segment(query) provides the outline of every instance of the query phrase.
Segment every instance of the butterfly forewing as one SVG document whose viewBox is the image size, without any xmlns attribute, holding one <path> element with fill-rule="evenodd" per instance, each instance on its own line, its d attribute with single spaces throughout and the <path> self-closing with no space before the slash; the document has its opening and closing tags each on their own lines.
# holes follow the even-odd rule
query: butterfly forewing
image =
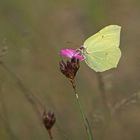
<svg viewBox="0 0 140 140">
<path fill-rule="evenodd" d="M 119 47 L 120 41 L 120 35 L 121 27 L 117 25 L 110 25 L 106 27 L 101 30 L 94 35 L 90 37 L 85 41 L 83 46 L 84 46 L 85 49 L 86 47 L 87 52 L 99 51 L 103 51 L 102 50 L 114 47 Z"/>
</svg>

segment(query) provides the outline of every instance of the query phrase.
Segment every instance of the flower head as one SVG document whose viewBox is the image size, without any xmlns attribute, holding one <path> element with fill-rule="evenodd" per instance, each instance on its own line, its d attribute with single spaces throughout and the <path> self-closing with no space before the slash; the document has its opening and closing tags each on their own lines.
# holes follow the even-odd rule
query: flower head
<svg viewBox="0 0 140 140">
<path fill-rule="evenodd" d="M 50 130 L 56 121 L 56 119 L 54 114 L 55 113 L 50 111 L 48 112 L 44 111 L 42 117 L 43 122 L 46 129 L 49 130 Z"/>
<path fill-rule="evenodd" d="M 79 61 L 80 60 L 74 57 L 73 56 L 69 62 L 69 60 L 66 62 L 63 61 L 63 60 L 59 63 L 61 72 L 68 78 L 71 80 L 75 80 L 74 79 L 78 70 L 80 66 Z"/>
<path fill-rule="evenodd" d="M 79 51 L 71 49 L 62 49 L 60 52 L 61 57 L 62 56 L 65 56 L 69 58 L 76 58 L 80 60 L 80 61 L 84 60 L 84 58 Z"/>
</svg>

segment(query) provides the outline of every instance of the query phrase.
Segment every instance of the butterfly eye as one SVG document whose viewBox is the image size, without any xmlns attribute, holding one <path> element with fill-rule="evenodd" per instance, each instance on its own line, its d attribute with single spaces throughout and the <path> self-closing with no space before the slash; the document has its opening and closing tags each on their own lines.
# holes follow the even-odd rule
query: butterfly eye
<svg viewBox="0 0 140 140">
<path fill-rule="evenodd" d="M 84 47 L 82 46 L 78 49 L 83 50 L 84 50 Z"/>
</svg>

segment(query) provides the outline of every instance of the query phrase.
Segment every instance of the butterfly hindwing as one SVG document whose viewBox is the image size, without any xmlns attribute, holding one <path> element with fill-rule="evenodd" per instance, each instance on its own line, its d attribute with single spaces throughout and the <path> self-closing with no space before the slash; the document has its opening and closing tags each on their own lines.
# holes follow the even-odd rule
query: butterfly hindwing
<svg viewBox="0 0 140 140">
<path fill-rule="evenodd" d="M 85 54 L 85 59 L 86 57 L 85 61 L 89 67 L 93 69 L 97 72 L 102 72 L 107 70 L 113 68 L 117 67 L 117 65 L 121 56 L 121 52 L 119 48 L 114 48 L 108 51 L 109 50 L 107 50 L 103 52 L 94 52 L 89 55 L 87 54 Z"/>
</svg>

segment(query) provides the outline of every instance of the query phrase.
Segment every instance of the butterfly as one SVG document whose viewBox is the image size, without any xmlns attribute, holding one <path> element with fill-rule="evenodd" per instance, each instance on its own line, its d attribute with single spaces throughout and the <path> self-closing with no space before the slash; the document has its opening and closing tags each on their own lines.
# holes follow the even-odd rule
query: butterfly
<svg viewBox="0 0 140 140">
<path fill-rule="evenodd" d="M 102 72 L 108 70 L 112 68 L 116 68 L 121 57 L 121 51 L 119 47 L 120 43 L 120 38 L 121 26 L 115 25 L 110 25 L 105 27 L 98 32 L 87 39 L 84 42 L 81 48 L 76 50 L 69 49 L 65 49 L 61 50 L 61 55 L 66 56 L 71 58 L 74 57 L 78 58 L 82 61 L 83 59 L 89 67 L 97 72 Z"/>
</svg>

